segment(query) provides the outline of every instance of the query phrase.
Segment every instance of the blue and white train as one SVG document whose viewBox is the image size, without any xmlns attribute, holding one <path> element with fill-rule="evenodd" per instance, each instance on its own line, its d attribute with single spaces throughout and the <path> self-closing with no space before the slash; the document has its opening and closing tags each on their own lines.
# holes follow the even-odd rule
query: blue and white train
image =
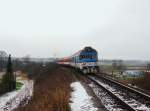
<svg viewBox="0 0 150 111">
<path fill-rule="evenodd" d="M 81 71 L 85 74 L 92 73 L 98 73 L 99 71 L 98 56 L 98 52 L 94 49 L 91 47 L 85 47 L 85 48 L 81 50 L 69 57 L 62 58 L 57 61 L 58 64 L 69 66 L 73 67 L 80 70 Z"/>
</svg>

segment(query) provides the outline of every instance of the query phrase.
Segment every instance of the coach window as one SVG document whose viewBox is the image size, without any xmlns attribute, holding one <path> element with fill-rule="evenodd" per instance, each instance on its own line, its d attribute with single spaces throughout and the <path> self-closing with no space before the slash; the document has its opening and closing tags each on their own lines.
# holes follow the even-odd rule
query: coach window
<svg viewBox="0 0 150 111">
<path fill-rule="evenodd" d="M 80 57 L 80 60 L 84 58 L 84 55 L 80 55 L 79 59 Z"/>
<path fill-rule="evenodd" d="M 86 60 L 87 56 L 86 54 L 84 58 L 85 58 Z"/>
<path fill-rule="evenodd" d="M 94 55 L 92 55 L 92 58 L 95 59 L 97 57 Z"/>
<path fill-rule="evenodd" d="M 90 55 L 90 59 L 92 59 L 92 55 Z"/>
<path fill-rule="evenodd" d="M 82 59 L 82 55 L 80 55 L 79 59 L 81 60 Z"/>
<path fill-rule="evenodd" d="M 87 59 L 89 55 L 86 55 L 85 59 L 86 58 Z"/>
<path fill-rule="evenodd" d="M 88 58 L 92 59 L 92 55 L 89 55 Z"/>
<path fill-rule="evenodd" d="M 86 58 L 85 54 L 84 56 L 83 54 L 83 59 Z"/>
</svg>

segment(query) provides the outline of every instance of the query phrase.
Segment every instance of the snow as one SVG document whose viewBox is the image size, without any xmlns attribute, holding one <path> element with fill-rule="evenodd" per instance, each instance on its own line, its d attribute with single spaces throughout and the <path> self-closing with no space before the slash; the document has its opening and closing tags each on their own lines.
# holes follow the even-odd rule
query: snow
<svg viewBox="0 0 150 111">
<path fill-rule="evenodd" d="M 71 99 L 70 99 L 71 101 L 70 106 L 72 111 L 97 111 L 97 108 L 95 108 L 92 101 L 90 96 L 89 96 L 84 88 L 81 84 L 80 82 L 75 82 L 71 84 L 71 86 L 73 90 L 73 92 L 71 94 Z"/>
<path fill-rule="evenodd" d="M 108 111 L 128 111 L 124 109 L 119 106 L 117 105 L 119 104 L 116 104 L 114 99 L 106 92 L 102 89 L 93 83 L 89 84 L 89 85 L 93 90 L 96 95 L 101 101 L 102 103 Z"/>
<path fill-rule="evenodd" d="M 28 81 L 30 80 L 25 80 L 20 82 L 24 83 L 23 84 L 22 88 L 20 90 L 16 90 L 5 94 L 0 97 L 0 111 L 11 111 L 18 107 L 19 105 L 23 104 L 27 104 L 28 101 L 31 97 L 33 93 L 33 82 L 32 80 Z"/>
<path fill-rule="evenodd" d="M 125 98 L 128 97 L 128 93 L 126 92 L 121 91 L 123 90 L 119 90 L 115 87 L 114 87 L 111 85 L 99 80 L 95 79 L 97 82 L 110 91 L 119 98 L 123 101 L 126 101 L 124 102 L 128 104 L 133 108 L 139 110 L 146 111 L 150 111 L 150 107 L 148 106 L 144 103 L 142 103 L 134 98 L 129 97 L 131 98 Z"/>
</svg>

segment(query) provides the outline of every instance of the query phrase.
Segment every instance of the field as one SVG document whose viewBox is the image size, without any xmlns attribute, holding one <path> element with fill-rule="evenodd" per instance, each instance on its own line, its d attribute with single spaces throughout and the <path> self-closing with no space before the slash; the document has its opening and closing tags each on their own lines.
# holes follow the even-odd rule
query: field
<svg viewBox="0 0 150 111">
<path fill-rule="evenodd" d="M 25 107 L 21 107 L 16 110 L 19 111 L 70 111 L 69 101 L 71 89 L 70 87 L 70 83 L 74 81 L 74 77 L 71 71 L 65 68 L 56 65 L 51 67 L 53 67 L 54 68 L 49 68 L 52 66 L 48 66 L 42 69 L 39 74 L 36 75 L 36 78 L 34 78 L 35 83 L 34 84 L 34 93 L 32 98 L 30 102 Z"/>
<path fill-rule="evenodd" d="M 145 74 L 144 72 L 144 76 L 139 78 L 131 79 L 130 82 L 131 80 L 131 84 L 135 85 L 141 88 L 149 91 L 150 93 L 150 73 L 146 72 Z"/>
<path fill-rule="evenodd" d="M 135 87 L 137 87 L 144 90 L 149 93 L 150 93 L 150 86 L 149 88 L 150 84 L 150 74 L 149 72 L 145 73 L 142 73 L 145 75 L 137 77 L 132 76 L 132 77 L 130 76 L 126 77 L 121 74 L 120 73 L 118 70 L 114 70 L 114 72 L 113 69 L 111 65 L 101 65 L 100 68 L 101 66 L 101 71 L 106 73 L 113 77 L 119 81 L 125 84 L 129 84 Z M 126 67 L 126 70 L 124 71 L 133 69 L 135 70 L 138 70 L 143 69 L 144 71 L 144 67 L 142 66 L 136 66 L 138 67 L 129 65 L 124 67 Z M 113 71 L 113 75 L 112 72 L 112 70 Z"/>
</svg>

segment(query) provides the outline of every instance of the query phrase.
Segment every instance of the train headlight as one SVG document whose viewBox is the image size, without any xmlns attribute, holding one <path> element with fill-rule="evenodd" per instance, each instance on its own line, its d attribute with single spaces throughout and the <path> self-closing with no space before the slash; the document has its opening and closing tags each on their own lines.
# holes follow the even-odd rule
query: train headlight
<svg viewBox="0 0 150 111">
<path fill-rule="evenodd" d="M 85 63 L 82 64 L 83 66 L 87 64 Z"/>
</svg>

